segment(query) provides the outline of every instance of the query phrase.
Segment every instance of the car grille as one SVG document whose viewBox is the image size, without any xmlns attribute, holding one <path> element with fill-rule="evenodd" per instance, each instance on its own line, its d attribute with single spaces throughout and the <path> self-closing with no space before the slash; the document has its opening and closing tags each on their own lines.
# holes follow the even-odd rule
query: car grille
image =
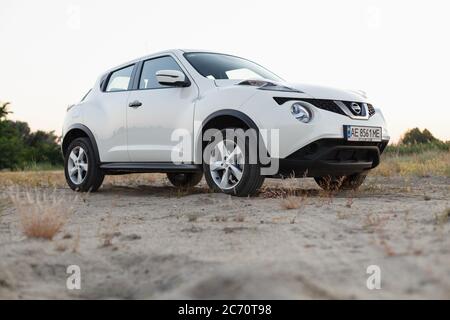
<svg viewBox="0 0 450 320">
<path fill-rule="evenodd" d="M 302 98 L 300 99 L 284 97 L 274 97 L 274 100 L 280 105 L 281 105 L 288 101 L 304 101 L 309 103 L 320 109 L 347 116 L 347 115 L 338 105 L 334 100 L 316 99 Z M 353 102 L 349 101 L 340 101 L 345 104 L 350 111 L 354 116 L 366 116 L 366 111 L 362 104 L 358 103 L 361 108 L 361 113 L 359 114 L 356 113 L 351 106 Z M 367 110 L 369 114 L 369 118 L 375 114 L 375 109 L 371 104 L 367 104 Z"/>
<path fill-rule="evenodd" d="M 375 107 L 374 109 L 373 105 L 369 104 L 367 104 L 368 107 L 369 117 L 373 116 L 375 113 Z"/>
<path fill-rule="evenodd" d="M 317 107 L 317 108 L 336 113 L 343 115 L 346 115 L 340 107 L 332 100 L 312 99 L 301 99 L 301 100 L 312 104 Z"/>
<path fill-rule="evenodd" d="M 349 101 L 341 101 L 354 116 L 360 116 L 365 117 L 367 112 L 362 103 L 353 102 Z M 361 109 L 362 110 L 358 113 L 355 111 L 354 110 L 352 106 L 353 104 L 357 104 Z"/>
<path fill-rule="evenodd" d="M 313 99 L 307 99 L 309 98 L 301 99 L 290 98 L 278 97 L 274 97 L 274 100 L 280 105 L 281 105 L 288 101 L 304 101 L 312 104 L 317 107 L 317 108 L 336 113 L 343 115 L 346 115 L 342 110 L 333 100 Z"/>
</svg>

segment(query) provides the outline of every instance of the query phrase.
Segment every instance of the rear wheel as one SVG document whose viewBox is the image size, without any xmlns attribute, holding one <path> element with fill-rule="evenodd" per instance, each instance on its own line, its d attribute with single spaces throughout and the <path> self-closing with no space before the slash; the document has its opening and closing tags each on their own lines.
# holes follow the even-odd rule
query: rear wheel
<svg viewBox="0 0 450 320">
<path fill-rule="evenodd" d="M 104 173 L 101 171 L 96 162 L 93 149 L 88 138 L 76 138 L 69 146 L 65 155 L 65 177 L 69 187 L 73 190 L 83 192 L 94 192 L 98 190 L 103 182 L 104 178 Z"/>
<path fill-rule="evenodd" d="M 210 142 L 206 148 L 204 166 L 205 178 L 210 188 L 217 192 L 244 197 L 254 195 L 262 185 L 265 177 L 261 173 L 259 164 L 249 164 L 249 153 L 247 143 L 243 138 L 238 135 L 231 139 L 227 138 L 226 132 L 233 129 L 224 129 L 215 136 L 214 141 Z"/>
<path fill-rule="evenodd" d="M 168 173 L 167 176 L 168 180 L 176 187 L 192 187 L 197 185 L 201 180 L 203 176 L 203 172 L 197 172 L 193 173 Z"/>
<path fill-rule="evenodd" d="M 351 175 L 343 176 L 335 176 L 313 177 L 319 186 L 323 189 L 328 191 L 349 190 L 356 190 L 361 186 L 365 179 L 367 175 L 366 173 L 360 173 Z"/>
</svg>

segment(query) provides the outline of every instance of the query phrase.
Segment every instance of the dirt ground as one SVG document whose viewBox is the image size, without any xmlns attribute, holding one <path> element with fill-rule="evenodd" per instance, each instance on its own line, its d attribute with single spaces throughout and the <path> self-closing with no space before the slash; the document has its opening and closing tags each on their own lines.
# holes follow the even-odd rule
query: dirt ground
<svg viewBox="0 0 450 320">
<path fill-rule="evenodd" d="M 16 209 L 8 201 L 0 219 L 0 298 L 11 298 L 156 299 L 337 299 L 450 298 L 450 178 L 392 178 L 370 177 L 360 191 L 331 194 L 320 191 L 312 179 L 291 181 L 267 180 L 260 195 L 254 198 L 236 198 L 209 192 L 204 182 L 191 191 L 178 191 L 160 177 L 149 176 L 130 183 L 126 180 L 108 181 L 98 193 L 79 195 L 61 185 L 55 188 L 36 187 L 29 192 L 53 195 L 65 201 L 63 205 L 74 209 L 63 229 L 52 241 L 29 239 L 24 235 Z M 79 265 L 81 272 L 81 290 L 68 290 L 66 286 L 68 265 Z M 366 285 L 369 265 L 378 265 L 381 271 L 381 289 L 369 290 Z M 285 195 L 297 196 L 291 199 L 298 208 L 287 210 Z M 1 191 L 4 200 L 10 189 L 5 187 Z M 24 193 L 24 186 L 14 192 Z"/>
</svg>

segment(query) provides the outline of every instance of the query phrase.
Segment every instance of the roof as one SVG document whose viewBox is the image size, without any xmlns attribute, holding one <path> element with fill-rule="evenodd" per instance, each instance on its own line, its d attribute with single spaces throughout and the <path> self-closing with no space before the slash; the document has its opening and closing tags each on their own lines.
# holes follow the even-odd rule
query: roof
<svg viewBox="0 0 450 320">
<path fill-rule="evenodd" d="M 110 72 L 137 62 L 143 60 L 156 56 L 172 53 L 170 54 L 173 54 L 177 52 L 186 53 L 197 52 L 214 53 L 218 53 L 210 50 L 192 49 L 168 49 L 170 50 L 166 50 L 157 52 L 144 56 L 131 60 L 116 66 L 107 70 L 106 73 Z"/>
</svg>

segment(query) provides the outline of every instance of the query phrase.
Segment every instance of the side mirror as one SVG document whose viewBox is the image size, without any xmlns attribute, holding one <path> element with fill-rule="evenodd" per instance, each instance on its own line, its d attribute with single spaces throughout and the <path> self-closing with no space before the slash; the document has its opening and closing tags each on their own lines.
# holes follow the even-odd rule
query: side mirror
<svg viewBox="0 0 450 320">
<path fill-rule="evenodd" d="M 160 70 L 156 72 L 156 77 L 158 82 L 162 85 L 181 87 L 185 87 L 190 85 L 190 83 L 183 72 L 176 70 Z"/>
</svg>

